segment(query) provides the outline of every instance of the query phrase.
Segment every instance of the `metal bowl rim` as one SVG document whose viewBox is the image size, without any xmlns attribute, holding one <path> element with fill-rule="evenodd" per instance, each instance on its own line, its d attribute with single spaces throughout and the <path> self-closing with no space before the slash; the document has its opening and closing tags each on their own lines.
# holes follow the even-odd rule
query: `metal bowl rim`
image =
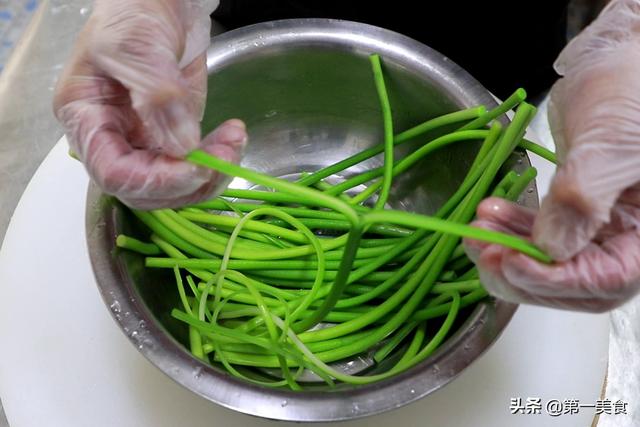
<svg viewBox="0 0 640 427">
<path fill-rule="evenodd" d="M 87 243 L 94 274 L 102 297 L 115 320 L 131 341 L 146 358 L 176 382 L 206 399 L 233 410 L 260 417 L 291 421 L 311 421 L 315 422 L 348 420 L 380 413 L 406 405 L 439 389 L 451 381 L 488 349 L 501 333 L 517 309 L 517 305 L 499 301 L 480 304 L 459 330 L 425 361 L 402 373 L 386 380 L 345 390 L 321 392 L 313 391 L 296 392 L 265 388 L 244 382 L 199 361 L 160 328 L 130 282 L 121 280 L 124 271 L 114 258 L 114 231 L 112 217 L 112 206 L 96 185 L 91 183 L 88 191 L 86 217 Z M 473 84 L 465 95 L 489 106 L 495 105 L 493 98 L 479 83 L 458 66 L 436 51 L 405 36 L 370 25 L 346 21 L 317 19 L 294 19 L 253 25 L 226 33 L 216 38 L 216 44 L 208 50 L 208 67 L 210 71 L 224 64 L 228 59 L 224 52 L 224 43 L 250 39 L 252 34 L 261 33 L 263 43 L 268 43 L 270 35 L 285 33 L 298 40 L 305 38 L 309 40 L 324 34 L 334 34 L 337 40 L 349 40 L 349 35 L 374 37 L 385 40 L 386 50 L 395 49 L 411 61 L 426 61 L 434 64 L 441 78 L 453 75 L 460 76 Z M 488 339 L 485 335 L 487 323 L 490 319 L 490 310 L 494 311 L 495 321 L 492 325 L 495 334 Z M 425 385 L 425 380 L 430 374 L 432 381 Z M 463 359 L 453 360 L 464 353 Z"/>
</svg>

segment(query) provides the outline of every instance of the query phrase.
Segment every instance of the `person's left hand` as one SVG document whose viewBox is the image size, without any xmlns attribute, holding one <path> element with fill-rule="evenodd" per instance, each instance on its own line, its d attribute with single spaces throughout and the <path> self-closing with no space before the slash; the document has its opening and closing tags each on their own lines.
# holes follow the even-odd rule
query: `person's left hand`
<svg viewBox="0 0 640 427">
<path fill-rule="evenodd" d="M 465 239 L 465 245 L 468 256 L 477 264 L 483 284 L 491 294 L 507 301 L 589 312 L 601 312 L 615 308 L 637 293 L 640 288 L 640 235 L 636 229 L 640 222 L 640 185 L 624 192 L 612 212 L 611 221 L 599 230 L 597 236 L 573 257 L 547 265 L 539 262 L 517 251 L 497 245 L 488 244 L 474 240 Z M 534 211 L 495 197 L 487 199 L 479 205 L 477 218 L 471 225 L 515 235 L 531 241 L 536 215 Z"/>
<path fill-rule="evenodd" d="M 466 241 L 469 256 L 476 262 L 484 286 L 494 295 L 513 302 L 521 302 L 586 311 L 605 311 L 620 305 L 640 291 L 640 100 L 640 0 L 613 0 L 592 24 L 566 46 L 554 66 L 561 77 L 550 91 L 549 120 L 557 150 L 558 168 L 539 210 L 535 213 L 498 199 L 488 199 L 480 205 L 475 225 L 516 234 L 530 240 L 554 260 L 552 265 L 544 265 L 514 251 L 498 246 Z"/>
</svg>

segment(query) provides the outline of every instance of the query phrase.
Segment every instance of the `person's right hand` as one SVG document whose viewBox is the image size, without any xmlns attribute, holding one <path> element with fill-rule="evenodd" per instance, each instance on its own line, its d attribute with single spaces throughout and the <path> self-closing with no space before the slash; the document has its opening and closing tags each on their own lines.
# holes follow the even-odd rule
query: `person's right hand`
<svg viewBox="0 0 640 427">
<path fill-rule="evenodd" d="M 57 84 L 54 99 L 54 112 L 63 125 L 72 149 L 84 164 L 90 176 L 106 193 L 114 195 L 129 206 L 144 209 L 179 206 L 212 197 L 228 183 L 223 175 L 194 166 L 181 160 L 189 151 L 199 148 L 228 161 L 238 162 L 247 140 L 246 128 L 239 119 L 229 120 L 201 140 L 199 123 L 204 109 L 207 80 L 205 50 L 210 42 L 210 14 L 218 4 L 217 0 L 96 0 L 93 13 L 79 36 L 74 51 Z"/>
</svg>

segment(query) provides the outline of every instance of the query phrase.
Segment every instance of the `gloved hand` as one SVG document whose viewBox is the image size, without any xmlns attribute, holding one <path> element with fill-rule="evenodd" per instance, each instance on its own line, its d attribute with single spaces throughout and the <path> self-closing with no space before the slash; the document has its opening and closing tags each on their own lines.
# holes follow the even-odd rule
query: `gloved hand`
<svg viewBox="0 0 640 427">
<path fill-rule="evenodd" d="M 89 174 L 105 192 L 116 196 L 131 207 L 146 209 L 177 206 L 211 197 L 228 183 L 223 175 L 191 165 L 179 159 L 190 151 L 199 147 L 227 161 L 239 162 L 247 137 L 245 127 L 240 120 L 229 120 L 201 140 L 199 123 L 204 109 L 207 79 L 205 51 L 210 41 L 210 14 L 218 4 L 218 0 L 96 0 L 93 13 L 79 36 L 72 56 L 59 79 L 54 95 L 54 112 L 63 125 L 72 149 L 84 164 Z"/>
<path fill-rule="evenodd" d="M 483 283 L 489 292 L 505 300 L 596 312 L 614 308 L 636 294 L 640 286 L 640 98 L 640 0 L 613 0 L 596 20 L 564 49 L 554 66 L 563 77 L 552 88 L 548 117 L 557 148 L 559 167 L 553 179 L 550 190 L 537 214 L 496 199 L 487 199 L 479 207 L 476 225 L 517 234 L 531 240 L 557 261 L 552 265 L 543 265 L 525 256 L 498 246 L 466 241 L 468 255 L 477 263 Z"/>
</svg>

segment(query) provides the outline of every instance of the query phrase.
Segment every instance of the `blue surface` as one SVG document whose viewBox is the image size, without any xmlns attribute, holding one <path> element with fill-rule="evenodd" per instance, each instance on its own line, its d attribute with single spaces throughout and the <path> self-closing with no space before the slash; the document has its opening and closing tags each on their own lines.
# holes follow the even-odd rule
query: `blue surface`
<svg viewBox="0 0 640 427">
<path fill-rule="evenodd" d="M 37 0 L 28 0 L 25 4 L 25 10 L 31 12 L 35 10 L 38 4 Z"/>
<path fill-rule="evenodd" d="M 5 0 L 0 3 L 0 72 L 3 69 L 5 64 L 26 27 L 30 21 L 41 0 Z"/>
</svg>

